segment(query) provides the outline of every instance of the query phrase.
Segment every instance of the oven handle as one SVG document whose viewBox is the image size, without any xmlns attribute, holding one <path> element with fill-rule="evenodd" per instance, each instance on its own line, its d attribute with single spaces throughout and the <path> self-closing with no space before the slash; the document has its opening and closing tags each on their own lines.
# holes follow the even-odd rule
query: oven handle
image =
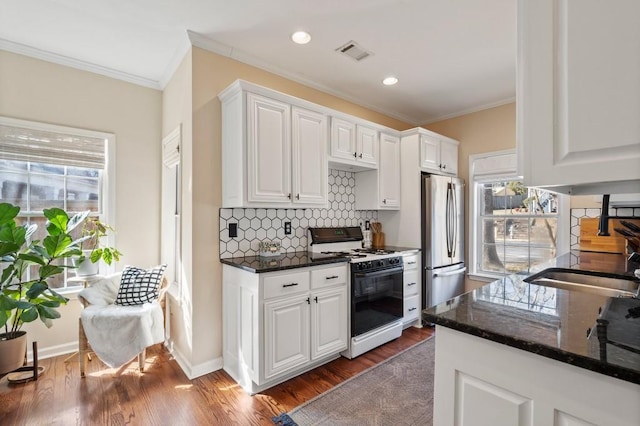
<svg viewBox="0 0 640 426">
<path fill-rule="evenodd" d="M 355 279 L 356 278 L 364 278 L 375 277 L 383 275 L 389 275 L 397 273 L 402 273 L 403 271 L 403 267 L 393 267 L 395 268 L 390 268 L 372 272 L 358 272 L 354 274 Z"/>
<path fill-rule="evenodd" d="M 462 268 L 452 272 L 438 273 L 434 273 L 433 275 L 434 279 L 436 277 L 447 277 L 451 276 L 458 275 L 465 272 L 466 271 L 466 267 L 464 267 Z"/>
</svg>

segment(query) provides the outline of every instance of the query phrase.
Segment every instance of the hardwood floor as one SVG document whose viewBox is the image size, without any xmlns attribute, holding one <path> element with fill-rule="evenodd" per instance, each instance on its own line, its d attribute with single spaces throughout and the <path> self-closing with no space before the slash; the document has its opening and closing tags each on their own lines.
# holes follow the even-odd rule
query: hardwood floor
<svg viewBox="0 0 640 426">
<path fill-rule="evenodd" d="M 38 381 L 20 385 L 9 384 L 6 378 L 0 379 L 0 424 L 5 425 L 186 425 L 272 425 L 271 417 L 287 411 L 328 390 L 352 376 L 433 335 L 435 329 L 428 327 L 420 329 L 411 327 L 403 332 L 401 337 L 352 360 L 340 358 L 254 396 L 249 396 L 222 369 L 190 381 L 162 346 L 158 345 L 148 350 L 145 373 L 137 371 L 137 360 L 117 369 L 109 369 L 96 359 L 87 363 L 87 376 L 81 380 L 77 360 L 64 364 L 65 355 L 40 361 L 47 368 Z"/>
</svg>

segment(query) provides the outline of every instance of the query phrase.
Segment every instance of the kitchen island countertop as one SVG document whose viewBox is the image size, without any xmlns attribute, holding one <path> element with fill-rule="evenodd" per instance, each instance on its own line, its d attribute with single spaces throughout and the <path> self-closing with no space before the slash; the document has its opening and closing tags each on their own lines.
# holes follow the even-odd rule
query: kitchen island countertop
<svg viewBox="0 0 640 426">
<path fill-rule="evenodd" d="M 508 276 L 423 311 L 423 320 L 553 359 L 640 385 L 640 317 L 631 316 L 629 310 L 640 306 L 640 300 L 633 298 L 614 298 L 593 294 L 528 284 L 524 279 L 536 272 L 551 267 L 602 272 L 609 274 L 633 276 L 634 269 L 639 268 L 638 264 L 628 263 L 624 255 L 572 251 L 528 272 Z M 596 320 L 608 320 L 607 335 L 609 342 L 601 344 L 598 338 Z"/>
</svg>

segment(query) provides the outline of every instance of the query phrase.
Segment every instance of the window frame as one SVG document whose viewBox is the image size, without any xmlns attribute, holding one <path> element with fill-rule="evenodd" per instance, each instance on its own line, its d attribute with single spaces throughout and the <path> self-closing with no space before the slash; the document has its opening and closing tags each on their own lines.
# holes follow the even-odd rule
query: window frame
<svg viewBox="0 0 640 426">
<path fill-rule="evenodd" d="M 58 133 L 80 138 L 85 137 L 103 139 L 106 145 L 105 154 L 105 165 L 100 174 L 99 183 L 101 195 L 99 216 L 101 221 L 111 224 L 117 229 L 115 224 L 116 212 L 116 166 L 115 162 L 116 150 L 116 138 L 115 134 L 91 130 L 32 121 L 0 116 L 0 125 L 13 126 L 33 130 Z M 68 296 L 77 294 L 83 286 L 68 287 L 66 276 L 63 287 L 55 289 L 60 293 Z M 116 261 L 110 266 L 100 262 L 100 275 L 112 274 L 116 269 Z M 116 236 L 113 232 L 104 237 L 104 245 L 116 246 Z M 23 216 L 35 216 L 30 213 Z"/>
<path fill-rule="evenodd" d="M 480 270 L 480 265 L 482 245 L 482 227 L 481 222 L 483 217 L 480 213 L 481 201 L 478 196 L 479 192 L 478 185 L 500 181 L 510 181 L 522 180 L 522 176 L 518 175 L 516 167 L 516 150 L 504 150 L 471 155 L 469 157 L 469 260 L 468 264 L 469 270 L 469 278 L 480 281 L 490 282 L 511 274 L 507 273 L 491 272 Z M 557 215 L 556 257 L 569 251 L 570 197 L 560 193 L 556 193 L 558 202 Z"/>
</svg>

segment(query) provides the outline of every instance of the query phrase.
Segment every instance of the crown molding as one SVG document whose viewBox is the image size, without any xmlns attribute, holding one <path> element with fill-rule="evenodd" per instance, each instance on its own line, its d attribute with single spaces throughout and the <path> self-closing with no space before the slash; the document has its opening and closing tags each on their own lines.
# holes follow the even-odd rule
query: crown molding
<svg viewBox="0 0 640 426">
<path fill-rule="evenodd" d="M 159 82 L 154 80 L 88 62 L 72 58 L 62 55 L 46 51 L 30 46 L 0 38 L 0 50 L 4 50 L 10 52 L 37 59 L 97 74 L 153 89 L 161 90 L 161 86 Z"/>
<path fill-rule="evenodd" d="M 465 115 L 500 106 L 515 102 L 517 97 L 511 97 L 505 99 L 490 103 L 485 104 L 467 109 L 432 118 L 425 121 L 421 122 L 420 126 L 423 127 L 430 124 L 441 121 L 462 116 Z"/>
<path fill-rule="evenodd" d="M 185 55 L 188 53 L 192 46 L 192 42 L 189 36 L 189 31 L 187 30 L 180 44 L 176 49 L 170 61 L 165 68 L 165 69 L 159 83 L 161 89 L 164 90 L 169 82 L 184 59 Z"/>
</svg>

